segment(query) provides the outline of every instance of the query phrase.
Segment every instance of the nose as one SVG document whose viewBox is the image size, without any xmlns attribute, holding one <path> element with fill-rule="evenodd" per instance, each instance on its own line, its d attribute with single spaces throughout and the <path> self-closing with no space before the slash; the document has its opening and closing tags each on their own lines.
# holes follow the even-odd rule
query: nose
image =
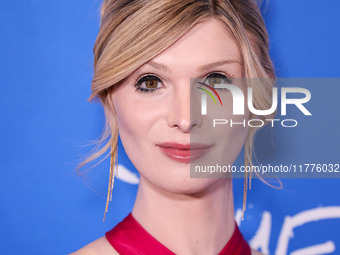
<svg viewBox="0 0 340 255">
<path fill-rule="evenodd" d="M 171 102 L 169 105 L 169 110 L 167 116 L 167 120 L 168 126 L 172 128 L 176 127 L 185 133 L 189 133 L 195 126 L 199 128 L 202 126 L 202 118 L 200 108 L 197 103 L 197 93 L 194 93 L 194 87 L 190 83 L 190 81 L 186 82 L 178 83 L 174 86 L 174 88 L 172 95 Z"/>
</svg>

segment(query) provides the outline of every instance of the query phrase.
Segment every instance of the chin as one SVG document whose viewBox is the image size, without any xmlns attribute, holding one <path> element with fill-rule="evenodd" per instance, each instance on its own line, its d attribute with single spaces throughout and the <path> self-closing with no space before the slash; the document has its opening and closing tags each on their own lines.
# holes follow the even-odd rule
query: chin
<svg viewBox="0 0 340 255">
<path fill-rule="evenodd" d="M 172 182 L 166 182 L 168 183 L 161 185 L 163 186 L 157 186 L 161 189 L 169 193 L 187 195 L 193 196 L 197 196 L 201 195 L 210 190 L 215 186 L 222 181 L 221 179 L 207 178 L 186 178 L 184 179 L 179 180 Z"/>
</svg>

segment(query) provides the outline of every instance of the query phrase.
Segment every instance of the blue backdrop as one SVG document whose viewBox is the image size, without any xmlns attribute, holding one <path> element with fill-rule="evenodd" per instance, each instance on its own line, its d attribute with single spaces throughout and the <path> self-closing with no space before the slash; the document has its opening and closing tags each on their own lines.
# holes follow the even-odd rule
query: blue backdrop
<svg viewBox="0 0 340 255">
<path fill-rule="evenodd" d="M 89 172 L 85 180 L 75 174 L 75 167 L 93 147 L 84 145 L 100 136 L 104 123 L 104 115 L 101 105 L 87 102 L 90 92 L 93 60 L 92 49 L 99 27 L 99 0 L 60 0 L 56 1 L 22 0 L 18 1 L 2 1 L 0 9 L 0 84 L 1 88 L 0 101 L 1 116 L 0 127 L 0 240 L 1 254 L 67 254 L 102 236 L 131 211 L 137 190 L 138 174 L 127 158 L 120 142 L 119 147 L 120 178 L 116 182 L 106 222 L 102 222 L 105 203 L 109 163 L 108 159 Z M 271 254 L 340 254 L 340 179 L 319 179 L 283 179 L 283 190 L 276 190 L 255 179 L 252 184 L 252 190 L 248 192 L 248 205 L 245 218 L 241 223 L 241 230 L 253 246 Z M 335 0 L 272 0 L 262 8 L 270 37 L 271 53 L 278 77 L 334 78 L 340 76 L 340 14 L 340 2 Z M 313 125 L 289 132 L 283 128 L 265 129 L 259 133 L 255 147 L 259 159 L 275 164 L 293 161 L 303 163 L 340 163 L 339 111 L 340 105 L 338 98 L 340 85 L 315 88 L 312 92 Z M 243 180 L 234 180 L 236 217 L 239 222 Z"/>
</svg>

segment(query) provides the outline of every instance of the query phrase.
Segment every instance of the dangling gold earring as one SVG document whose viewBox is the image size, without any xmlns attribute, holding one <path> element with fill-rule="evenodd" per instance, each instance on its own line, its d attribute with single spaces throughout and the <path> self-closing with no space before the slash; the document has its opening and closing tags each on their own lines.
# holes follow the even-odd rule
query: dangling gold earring
<svg viewBox="0 0 340 255">
<path fill-rule="evenodd" d="M 248 174 L 246 171 L 244 174 L 244 183 L 243 194 L 243 198 L 242 215 L 242 220 L 244 220 L 244 213 L 246 209 L 247 196 L 248 182 Z M 251 180 L 252 176 L 250 171 L 249 180 L 249 184 L 250 188 L 248 189 L 251 189 Z"/>
<path fill-rule="evenodd" d="M 251 189 L 252 170 L 252 154 L 251 147 L 249 143 L 252 142 L 248 137 L 245 147 L 245 151 L 244 155 L 245 159 L 245 167 L 248 166 L 250 166 L 250 170 L 249 177 L 247 171 L 244 172 L 244 178 L 243 197 L 242 216 L 242 220 L 244 220 L 244 213 L 246 209 L 247 196 L 248 184 L 248 177 L 249 179 L 249 189 Z"/>
<path fill-rule="evenodd" d="M 117 178 L 118 174 L 118 157 L 117 159 L 118 151 L 118 147 L 117 143 L 118 141 L 118 137 L 117 128 L 114 128 L 116 129 L 112 131 L 111 140 L 111 145 L 110 160 L 110 164 L 109 179 L 107 196 L 105 210 L 104 215 L 103 222 L 105 221 L 105 217 L 108 210 L 108 206 L 110 201 L 112 201 L 112 191 L 113 191 L 115 172 Z"/>
<path fill-rule="evenodd" d="M 244 174 L 244 180 L 243 195 L 243 199 L 242 214 L 242 220 L 244 220 L 244 213 L 246 209 L 246 204 L 247 194 L 248 178 L 248 174 L 246 171 Z"/>
</svg>

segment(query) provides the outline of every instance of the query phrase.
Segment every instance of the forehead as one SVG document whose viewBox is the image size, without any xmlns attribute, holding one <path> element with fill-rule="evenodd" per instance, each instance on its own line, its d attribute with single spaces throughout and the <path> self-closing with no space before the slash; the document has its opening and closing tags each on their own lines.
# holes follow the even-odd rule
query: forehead
<svg viewBox="0 0 340 255">
<path fill-rule="evenodd" d="M 241 55 L 239 48 L 234 37 L 223 22 L 212 18 L 208 20 L 197 24 L 182 37 L 167 49 L 153 59 L 153 61 L 163 63 L 166 65 L 174 64 L 179 65 L 185 65 L 196 64 L 211 62 L 230 60 L 234 60 L 242 62 Z"/>
</svg>

